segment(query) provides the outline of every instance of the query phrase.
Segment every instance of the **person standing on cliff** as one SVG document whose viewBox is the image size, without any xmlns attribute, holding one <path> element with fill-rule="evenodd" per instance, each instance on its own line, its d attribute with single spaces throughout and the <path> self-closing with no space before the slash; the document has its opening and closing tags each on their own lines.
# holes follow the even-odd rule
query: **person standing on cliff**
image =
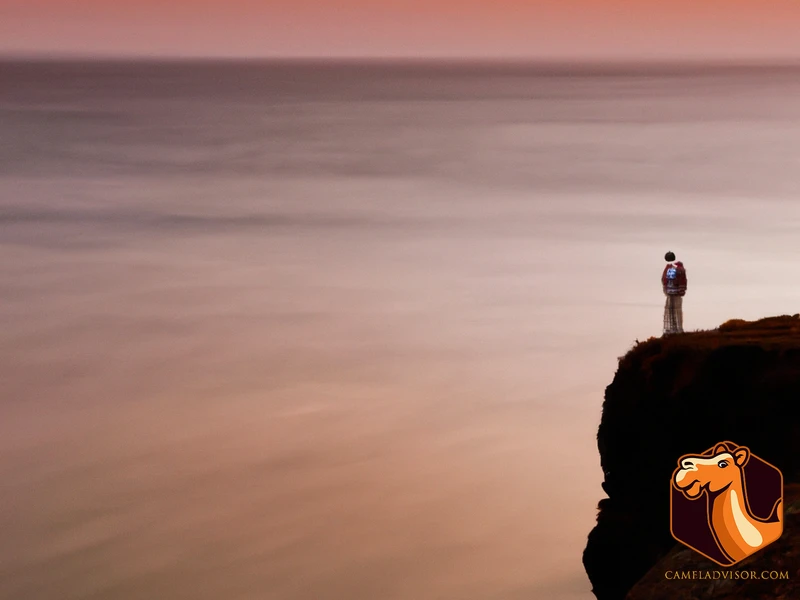
<svg viewBox="0 0 800 600">
<path fill-rule="evenodd" d="M 687 277 L 685 267 L 681 261 L 677 261 L 674 252 L 666 252 L 665 259 L 668 263 L 664 269 L 661 279 L 663 291 L 666 297 L 663 326 L 664 326 L 664 334 L 670 334 L 683 333 L 683 322 L 682 303 L 687 287 Z"/>
</svg>

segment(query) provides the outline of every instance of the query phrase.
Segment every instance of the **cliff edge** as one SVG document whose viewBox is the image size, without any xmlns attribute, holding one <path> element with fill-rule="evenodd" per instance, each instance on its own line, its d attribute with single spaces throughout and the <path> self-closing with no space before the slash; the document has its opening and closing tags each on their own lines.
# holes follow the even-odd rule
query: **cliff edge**
<svg viewBox="0 0 800 600">
<path fill-rule="evenodd" d="M 620 361 L 614 380 L 606 389 L 597 443 L 605 476 L 603 488 L 608 497 L 599 502 L 597 524 L 589 536 L 582 560 L 598 600 L 617 600 L 661 597 L 653 586 L 664 586 L 665 597 L 693 597 L 664 582 L 664 570 L 679 563 L 681 569 L 702 569 L 713 563 L 676 542 L 670 532 L 670 481 L 679 457 L 688 453 L 698 453 L 728 440 L 750 448 L 753 453 L 783 471 L 787 516 L 782 539 L 731 569 L 742 568 L 747 561 L 764 561 L 778 551 L 799 547 L 800 533 L 790 510 L 800 499 L 798 488 L 788 485 L 800 482 L 800 315 L 768 318 L 753 322 L 730 321 L 713 330 L 650 339 L 637 344 Z M 786 597 L 800 597 L 800 564 L 791 565 L 790 582 L 757 582 L 775 592 L 764 597 L 777 597 L 779 585 L 795 587 Z M 755 598 L 737 582 L 719 586 L 719 594 L 710 595 L 705 587 L 702 598 Z"/>
</svg>

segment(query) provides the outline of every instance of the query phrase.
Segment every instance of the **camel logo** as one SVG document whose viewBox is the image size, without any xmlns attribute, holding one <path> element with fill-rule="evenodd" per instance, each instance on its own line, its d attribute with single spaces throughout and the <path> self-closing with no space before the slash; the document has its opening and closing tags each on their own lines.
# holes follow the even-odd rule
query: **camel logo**
<svg viewBox="0 0 800 600">
<path fill-rule="evenodd" d="M 699 455 L 687 454 L 678 460 L 679 467 L 673 473 L 671 485 L 671 530 L 674 538 L 722 566 L 730 566 L 753 554 L 779 538 L 783 531 L 783 476 L 777 468 L 752 454 L 748 448 L 729 442 L 723 442 Z"/>
</svg>

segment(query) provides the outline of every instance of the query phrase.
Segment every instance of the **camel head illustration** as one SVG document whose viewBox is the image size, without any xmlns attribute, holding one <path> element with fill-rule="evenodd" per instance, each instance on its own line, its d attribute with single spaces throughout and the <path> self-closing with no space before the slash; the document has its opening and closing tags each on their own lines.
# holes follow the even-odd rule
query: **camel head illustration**
<svg viewBox="0 0 800 600">
<path fill-rule="evenodd" d="M 748 502 L 744 469 L 751 456 L 748 447 L 729 447 L 725 444 L 718 444 L 713 450 L 702 455 L 684 455 L 679 461 L 679 467 L 674 473 L 672 483 L 687 499 L 694 500 L 706 495 L 708 506 L 708 524 L 719 548 L 732 562 L 738 562 L 779 538 L 782 533 L 783 517 L 780 498 L 775 504 L 769 518 L 761 519 L 753 515 Z"/>
</svg>

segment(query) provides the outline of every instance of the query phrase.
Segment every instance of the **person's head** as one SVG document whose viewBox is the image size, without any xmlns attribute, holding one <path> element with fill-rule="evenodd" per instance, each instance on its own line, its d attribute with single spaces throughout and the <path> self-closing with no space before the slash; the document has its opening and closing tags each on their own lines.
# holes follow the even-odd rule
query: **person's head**
<svg viewBox="0 0 800 600">
<path fill-rule="evenodd" d="M 675 261 L 676 257 L 674 253 L 672 251 L 668 251 L 665 255 L 665 259 L 667 262 L 671 262 Z"/>
</svg>

